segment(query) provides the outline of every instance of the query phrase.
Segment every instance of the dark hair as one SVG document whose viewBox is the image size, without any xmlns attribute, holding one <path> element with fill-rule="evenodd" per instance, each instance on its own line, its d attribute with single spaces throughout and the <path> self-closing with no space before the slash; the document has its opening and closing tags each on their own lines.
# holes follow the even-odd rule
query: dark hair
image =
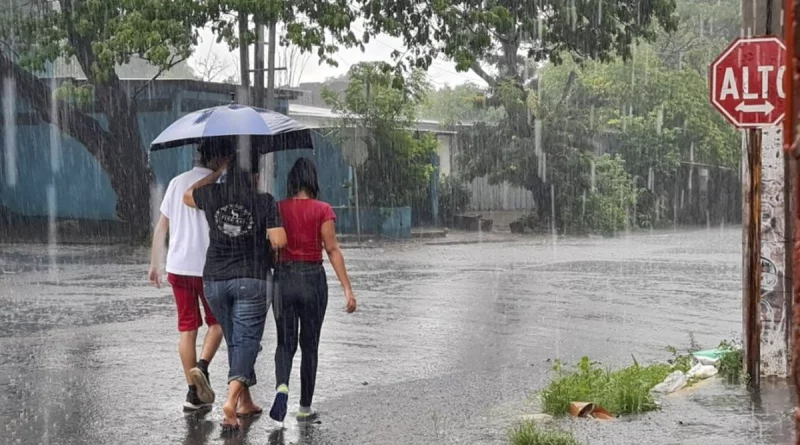
<svg viewBox="0 0 800 445">
<path fill-rule="evenodd" d="M 303 191 L 309 194 L 311 198 L 318 199 L 320 189 L 318 179 L 317 170 L 312 160 L 302 157 L 295 162 L 288 175 L 287 182 L 287 191 L 289 196 L 295 196 Z"/>
<path fill-rule="evenodd" d="M 207 139 L 203 140 L 198 148 L 200 155 L 200 161 L 203 166 L 208 166 L 211 161 L 217 158 L 234 155 L 235 151 L 234 144 L 230 138 L 215 138 L 211 139 Z"/>
</svg>

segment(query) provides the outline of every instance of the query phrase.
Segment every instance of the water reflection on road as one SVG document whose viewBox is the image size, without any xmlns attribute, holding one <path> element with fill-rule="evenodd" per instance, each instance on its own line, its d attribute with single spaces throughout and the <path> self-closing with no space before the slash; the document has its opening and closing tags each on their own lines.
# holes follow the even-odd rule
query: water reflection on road
<svg viewBox="0 0 800 445">
<path fill-rule="evenodd" d="M 292 420 L 280 434 L 268 418 L 257 419 L 236 438 L 220 438 L 220 407 L 202 415 L 183 416 L 180 407 L 185 391 L 178 359 L 173 300 L 169 289 L 151 289 L 144 280 L 148 253 L 143 249 L 88 246 L 59 247 L 56 274 L 49 273 L 48 246 L 1 246 L 0 254 L 0 380 L 0 443 L 23 444 L 260 443 L 355 444 L 505 443 L 506 430 L 519 414 L 536 411 L 530 395 L 545 385 L 553 358 L 575 363 L 583 354 L 611 365 L 630 363 L 631 355 L 644 362 L 668 358 L 665 346 L 689 347 L 689 333 L 704 347 L 714 347 L 720 340 L 739 336 L 741 322 L 740 229 L 634 235 L 617 239 L 513 239 L 481 244 L 458 244 L 451 241 L 470 241 L 470 235 L 456 235 L 443 244 L 429 243 L 345 250 L 360 302 L 358 314 L 344 315 L 342 293 L 333 285 L 321 349 L 317 404 L 322 422 L 302 429 Z M 789 443 L 791 401 L 785 383 L 768 384 L 758 398 L 744 390 L 713 382 L 678 396 L 666 397 L 663 411 L 610 424 L 565 421 L 564 425 L 590 444 L 757 444 Z M 261 384 L 254 388 L 254 396 L 264 404 L 271 402 L 273 327 L 270 321 L 258 365 Z M 211 366 L 212 383 L 223 393 L 225 346 Z M 299 381 L 295 380 L 290 401 L 296 409 Z"/>
</svg>

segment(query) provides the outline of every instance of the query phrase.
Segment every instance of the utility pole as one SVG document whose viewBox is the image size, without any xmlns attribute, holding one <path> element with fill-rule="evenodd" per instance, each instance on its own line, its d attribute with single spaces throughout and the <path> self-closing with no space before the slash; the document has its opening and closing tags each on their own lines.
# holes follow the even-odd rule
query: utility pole
<svg viewBox="0 0 800 445">
<path fill-rule="evenodd" d="M 750 171 L 745 225 L 747 244 L 744 274 L 746 278 L 744 302 L 745 342 L 746 367 L 753 387 L 758 388 L 761 375 L 785 376 L 789 369 L 789 334 L 792 328 L 791 317 L 787 316 L 792 310 L 792 283 L 790 278 L 793 274 L 792 247 L 792 235 L 794 231 L 794 205 L 791 192 L 795 171 L 788 156 L 782 156 L 783 134 L 781 127 L 768 127 L 761 130 L 748 130 L 748 152 L 745 157 Z M 783 37 L 783 2 L 779 0 L 742 0 L 742 37 L 769 36 Z M 765 287 L 761 273 L 766 264 L 776 274 L 775 287 Z M 767 218 L 776 226 L 762 233 L 761 220 Z M 777 193 L 769 187 L 777 181 L 784 183 L 782 193 Z M 761 312 L 762 304 L 772 308 L 775 314 Z M 762 215 L 762 200 L 767 213 Z M 762 247 L 767 254 L 762 258 Z"/>
<path fill-rule="evenodd" d="M 268 43 L 269 47 L 268 52 L 268 72 L 267 87 L 266 108 L 274 111 L 276 107 L 275 98 L 275 73 L 276 69 L 275 64 L 276 42 L 276 22 L 274 19 L 270 21 Z M 263 44 L 262 46 L 262 56 L 263 54 Z"/>
<path fill-rule="evenodd" d="M 276 69 L 275 65 L 276 41 L 276 29 L 277 25 L 275 19 L 271 17 L 269 25 L 267 69 L 267 79 L 266 102 L 258 105 L 275 112 L 277 106 L 275 99 L 275 73 Z M 273 152 L 264 156 L 264 176 L 266 184 L 266 191 L 270 193 L 274 193 L 275 157 Z M 262 39 L 259 43 L 259 47 L 262 56 L 261 73 L 261 84 L 259 84 L 259 89 L 263 94 L 263 58 L 264 44 Z M 258 25 L 261 30 L 261 34 L 263 37 L 263 25 Z"/>
<path fill-rule="evenodd" d="M 784 78 L 784 90 L 787 94 L 786 111 L 784 126 L 784 156 L 790 163 L 791 180 L 787 179 L 786 184 L 787 193 L 794 198 L 790 200 L 793 216 L 788 219 L 794 221 L 794 239 L 800 239 L 800 206 L 798 202 L 800 198 L 800 163 L 798 153 L 794 145 L 797 140 L 797 124 L 798 120 L 797 105 L 800 98 L 800 92 L 797 87 L 798 60 L 800 47 L 797 41 L 796 27 L 800 6 L 798 0 L 785 0 L 784 11 L 785 43 L 787 48 L 786 61 L 787 68 Z M 790 321 L 792 360 L 790 373 L 795 395 L 794 423 L 795 427 L 793 444 L 800 445 L 800 278 L 796 274 L 800 273 L 800 244 L 794 244 L 790 250 L 793 254 L 792 271 L 786 274 L 793 278 L 792 317 L 787 317 Z M 792 243 L 793 239 L 787 235 L 787 242 Z M 788 190 L 794 185 L 794 193 Z"/>
<path fill-rule="evenodd" d="M 250 71 L 249 56 L 249 46 L 245 42 L 245 35 L 247 34 L 249 26 L 249 17 L 247 13 L 239 11 L 238 15 L 239 35 L 240 42 L 239 46 L 240 62 L 240 87 L 237 96 L 237 102 L 241 104 L 248 105 L 250 104 L 249 92 L 250 88 L 250 82 L 249 75 Z"/>
<path fill-rule="evenodd" d="M 254 52 L 254 100 L 253 105 L 257 107 L 265 108 L 264 97 L 264 26 L 263 21 L 259 18 L 255 18 L 256 36 L 256 44 Z"/>
</svg>

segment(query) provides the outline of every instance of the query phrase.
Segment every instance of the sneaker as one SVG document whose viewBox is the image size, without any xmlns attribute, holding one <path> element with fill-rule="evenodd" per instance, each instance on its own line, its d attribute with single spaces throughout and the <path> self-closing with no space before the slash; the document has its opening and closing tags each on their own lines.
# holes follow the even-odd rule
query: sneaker
<svg viewBox="0 0 800 445">
<path fill-rule="evenodd" d="M 310 407 L 305 411 L 298 411 L 296 414 L 296 418 L 298 422 L 311 422 L 317 419 L 318 415 L 317 411 Z"/>
<path fill-rule="evenodd" d="M 277 422 L 283 422 L 286 416 L 287 412 L 288 398 L 288 394 L 283 392 L 277 392 L 271 409 L 269 414 L 271 419 L 275 420 Z"/>
<path fill-rule="evenodd" d="M 214 403 L 215 399 L 215 393 L 211 387 L 209 380 L 209 376 L 208 371 L 195 367 L 190 370 L 190 375 L 192 379 L 192 383 L 197 387 L 197 396 L 203 403 L 210 404 Z"/>
<path fill-rule="evenodd" d="M 185 411 L 196 411 L 206 409 L 211 407 L 211 403 L 206 403 L 201 400 L 198 396 L 197 392 L 190 389 L 187 393 L 186 400 L 183 405 Z"/>
</svg>

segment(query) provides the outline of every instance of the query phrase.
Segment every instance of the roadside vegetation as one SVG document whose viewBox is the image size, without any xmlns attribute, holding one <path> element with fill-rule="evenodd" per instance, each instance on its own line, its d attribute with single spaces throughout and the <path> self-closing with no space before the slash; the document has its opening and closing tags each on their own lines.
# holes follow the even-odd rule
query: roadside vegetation
<svg viewBox="0 0 800 445">
<path fill-rule="evenodd" d="M 718 347 L 718 349 L 725 352 L 720 358 L 717 366 L 720 376 L 725 379 L 728 383 L 736 384 L 743 383 L 747 383 L 747 376 L 743 374 L 744 368 L 744 353 L 742 349 L 736 348 L 732 342 L 726 341 L 722 341 Z"/>
<path fill-rule="evenodd" d="M 509 433 L 509 445 L 582 445 L 571 433 L 553 428 L 547 428 L 537 425 L 534 421 L 526 420 L 515 426 Z"/>
<path fill-rule="evenodd" d="M 700 350 L 692 337 L 692 345 L 685 354 L 672 347 L 666 348 L 674 355 L 664 363 L 659 363 L 643 366 L 634 357 L 631 365 L 618 370 L 612 370 L 585 356 L 574 368 L 567 368 L 561 361 L 556 361 L 553 367 L 556 375 L 547 387 L 539 393 L 544 412 L 557 417 L 568 415 L 570 402 L 591 402 L 606 409 L 616 416 L 641 413 L 657 410 L 659 406 L 652 393 L 653 388 L 664 380 L 673 372 L 680 371 L 686 374 L 693 366 L 692 353 Z M 717 349 L 722 352 L 716 365 L 719 375 L 729 383 L 743 383 L 743 352 L 730 341 L 722 341 Z M 691 377 L 687 382 L 687 387 L 694 384 L 698 381 Z"/>
<path fill-rule="evenodd" d="M 608 409 L 613 415 L 635 414 L 659 409 L 651 392 L 652 388 L 661 382 L 673 371 L 680 370 L 685 372 L 689 370 L 689 360 L 675 360 L 673 364 L 660 363 L 647 366 L 640 365 L 635 359 L 632 365 L 619 370 L 613 371 L 603 367 L 600 363 L 592 361 L 587 357 L 583 357 L 574 370 L 566 370 L 560 361 L 555 363 L 554 370 L 557 375 L 547 388 L 540 394 L 545 412 L 554 416 L 562 416 L 569 413 L 570 402 L 581 401 L 591 402 Z"/>
</svg>

